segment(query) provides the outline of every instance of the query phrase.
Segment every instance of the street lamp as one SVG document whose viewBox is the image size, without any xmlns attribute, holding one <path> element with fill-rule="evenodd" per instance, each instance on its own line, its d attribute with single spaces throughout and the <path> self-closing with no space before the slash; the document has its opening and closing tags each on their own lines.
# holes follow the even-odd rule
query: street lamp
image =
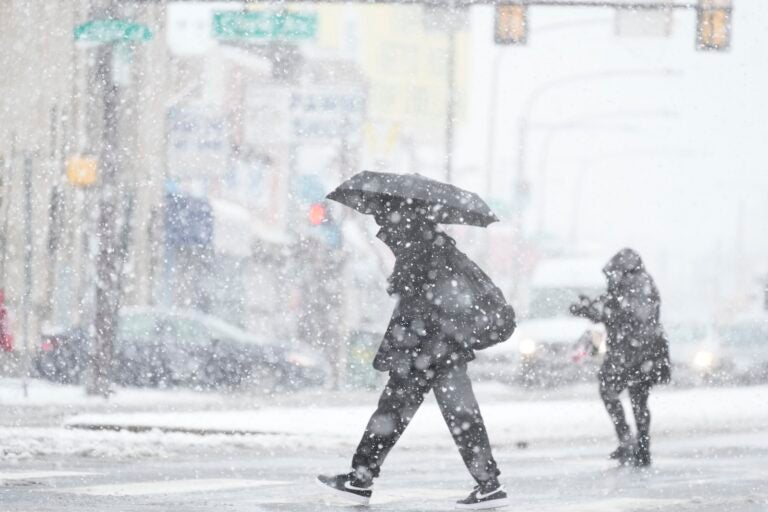
<svg viewBox="0 0 768 512">
<path fill-rule="evenodd" d="M 504 57 L 510 54 L 497 47 L 494 57 L 492 66 L 491 87 L 489 103 L 488 126 L 487 146 L 486 155 L 486 171 L 485 196 L 489 198 L 492 190 L 492 179 L 495 173 L 496 134 L 497 124 L 496 112 L 498 108 L 499 82 L 499 72 Z M 596 18 L 577 21 L 554 23 L 537 28 L 537 34 L 577 28 L 594 25 L 600 25 L 609 23 L 613 20 L 609 18 Z"/>
<path fill-rule="evenodd" d="M 658 76 L 667 77 L 680 76 L 681 74 L 678 70 L 664 68 L 660 69 L 647 69 L 609 70 L 571 75 L 544 83 L 533 91 L 526 100 L 523 106 L 523 111 L 518 121 L 518 142 L 516 192 L 520 193 L 525 189 L 526 175 L 526 156 L 528 134 L 530 127 L 530 120 L 531 114 L 538 101 L 548 92 L 578 82 L 599 80 L 609 78 L 617 78 L 643 76 Z M 513 190 L 513 201 L 516 195 Z"/>
<path fill-rule="evenodd" d="M 423 6 L 424 24 L 430 30 L 436 29 L 445 33 L 447 50 L 446 69 L 446 104 L 444 164 L 445 181 L 449 183 L 453 182 L 453 150 L 455 135 L 455 80 L 456 64 L 455 57 L 457 32 L 465 28 L 467 23 L 467 7 L 456 0 L 448 0 L 441 2 L 425 2 Z"/>
<path fill-rule="evenodd" d="M 533 127 L 549 130 L 548 136 L 543 143 L 538 162 L 537 171 L 539 194 L 539 209 L 537 217 L 537 232 L 543 234 L 545 230 L 547 205 L 548 160 L 551 146 L 555 139 L 563 133 L 575 130 L 587 129 L 592 130 L 609 130 L 614 132 L 618 130 L 626 132 L 633 131 L 634 127 L 625 125 L 615 125 L 595 124 L 590 127 L 590 123 L 613 119 L 630 118 L 662 118 L 666 119 L 676 116 L 676 111 L 660 110 L 634 110 L 607 112 L 594 115 L 581 116 L 562 123 L 548 125 L 542 124 L 533 125 Z"/>
<path fill-rule="evenodd" d="M 688 158 L 696 156 L 702 156 L 700 152 L 693 152 L 689 150 L 680 148 L 667 148 L 649 147 L 647 148 L 638 148 L 616 152 L 611 154 L 603 154 L 598 157 L 582 159 L 576 175 L 576 182 L 573 190 L 574 194 L 571 214 L 570 218 L 571 222 L 569 238 L 572 247 L 576 247 L 579 241 L 581 203 L 584 177 L 591 168 L 594 162 L 598 162 L 608 160 L 632 158 L 633 160 L 658 158 L 659 156 L 682 158 Z"/>
</svg>

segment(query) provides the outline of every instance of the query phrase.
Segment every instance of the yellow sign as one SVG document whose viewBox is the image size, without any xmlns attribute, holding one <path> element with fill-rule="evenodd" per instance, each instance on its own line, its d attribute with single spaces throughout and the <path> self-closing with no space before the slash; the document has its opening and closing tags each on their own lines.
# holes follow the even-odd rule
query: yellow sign
<svg viewBox="0 0 768 512">
<path fill-rule="evenodd" d="M 66 173 L 68 181 L 74 186 L 83 187 L 87 187 L 92 185 L 96 182 L 98 174 L 98 163 L 95 157 L 81 156 L 73 156 L 68 159 L 66 166 Z"/>
</svg>

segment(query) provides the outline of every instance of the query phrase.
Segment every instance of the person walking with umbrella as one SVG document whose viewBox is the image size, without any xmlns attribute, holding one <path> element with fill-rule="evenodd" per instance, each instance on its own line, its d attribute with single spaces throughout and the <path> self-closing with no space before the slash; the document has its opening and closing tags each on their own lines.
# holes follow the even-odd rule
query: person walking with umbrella
<svg viewBox="0 0 768 512">
<path fill-rule="evenodd" d="M 373 363 L 375 369 L 389 373 L 389 379 L 352 459 L 350 472 L 332 476 L 318 475 L 318 481 L 328 489 L 358 504 L 369 504 L 374 478 L 378 477 L 386 457 L 403 433 L 429 391 L 433 391 L 441 411 L 467 468 L 477 484 L 468 497 L 457 502 L 457 508 L 485 509 L 507 505 L 507 493 L 498 480 L 500 472 L 494 459 L 488 435 L 467 372 L 467 363 L 474 359 L 474 351 L 508 339 L 515 327 L 514 312 L 499 290 L 482 270 L 456 247 L 454 240 L 438 228 L 437 223 L 458 223 L 485 226 L 498 219 L 476 194 L 414 174 L 404 175 L 364 172 L 349 179 L 327 197 L 373 216 L 380 229 L 377 235 L 395 254 L 395 263 L 388 291 L 398 302 Z"/>
<path fill-rule="evenodd" d="M 660 296 L 654 281 L 646 270 L 639 254 L 631 248 L 625 248 L 616 253 L 602 269 L 608 280 L 607 293 L 594 300 L 581 296 L 581 302 L 570 306 L 571 313 L 605 325 L 607 333 L 607 351 L 599 373 L 600 396 L 613 423 L 620 445 L 608 456 L 623 465 L 630 464 L 639 467 L 646 467 L 651 464 L 650 441 L 650 414 L 648 403 L 651 386 L 669 382 L 671 375 L 668 342 L 660 320 Z M 637 429 L 637 438 L 633 439 L 619 397 L 626 388 L 628 391 Z"/>
</svg>

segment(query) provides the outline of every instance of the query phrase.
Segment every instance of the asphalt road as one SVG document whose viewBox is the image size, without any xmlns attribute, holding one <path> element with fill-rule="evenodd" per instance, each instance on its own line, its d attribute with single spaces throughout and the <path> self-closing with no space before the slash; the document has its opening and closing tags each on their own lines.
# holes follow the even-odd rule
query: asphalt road
<svg viewBox="0 0 768 512">
<path fill-rule="evenodd" d="M 316 473 L 345 471 L 349 454 L 333 453 L 320 447 L 312 451 L 270 452 L 249 448 L 227 455 L 206 450 L 163 458 L 135 458 L 127 460 L 75 457 L 22 461 L 0 468 L 0 510 L 4 512 L 164 511 L 284 511 L 289 512 L 350 510 L 329 496 L 313 481 Z M 710 434 L 705 437 L 667 438 L 655 443 L 655 468 L 645 471 L 614 467 L 604 456 L 612 447 L 603 443 L 585 446 L 558 446 L 504 447 L 496 453 L 513 504 L 506 510 L 553 512 L 637 512 L 641 511 L 766 512 L 768 502 L 768 425 L 764 432 Z M 423 450 L 404 444 L 394 449 L 376 486 L 370 508 L 399 512 L 448 510 L 471 489 L 472 483 L 454 450 Z"/>
</svg>

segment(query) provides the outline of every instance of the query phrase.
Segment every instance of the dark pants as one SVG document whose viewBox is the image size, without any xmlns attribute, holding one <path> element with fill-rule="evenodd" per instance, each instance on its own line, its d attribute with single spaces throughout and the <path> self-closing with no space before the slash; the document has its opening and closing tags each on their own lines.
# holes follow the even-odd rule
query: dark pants
<svg viewBox="0 0 768 512">
<path fill-rule="evenodd" d="M 637 443 L 639 451 L 650 453 L 650 424 L 651 418 L 648 406 L 648 401 L 651 385 L 646 382 L 636 382 L 619 375 L 610 375 L 601 371 L 600 378 L 600 395 L 605 405 L 607 411 L 613 423 L 620 443 L 629 443 L 631 439 L 630 428 L 626 420 L 624 412 L 619 396 L 624 390 L 628 388 L 630 401 L 634 416 L 637 430 Z"/>
<path fill-rule="evenodd" d="M 429 391 L 433 390 L 442 414 L 467 468 L 478 483 L 496 478 L 500 473 L 493 458 L 487 432 L 466 369 L 466 365 L 461 365 L 438 373 L 435 377 L 428 379 L 415 375 L 404 378 L 392 373 L 355 453 L 352 462 L 352 468 L 363 477 L 376 478 L 387 455 L 404 431 Z"/>
</svg>

